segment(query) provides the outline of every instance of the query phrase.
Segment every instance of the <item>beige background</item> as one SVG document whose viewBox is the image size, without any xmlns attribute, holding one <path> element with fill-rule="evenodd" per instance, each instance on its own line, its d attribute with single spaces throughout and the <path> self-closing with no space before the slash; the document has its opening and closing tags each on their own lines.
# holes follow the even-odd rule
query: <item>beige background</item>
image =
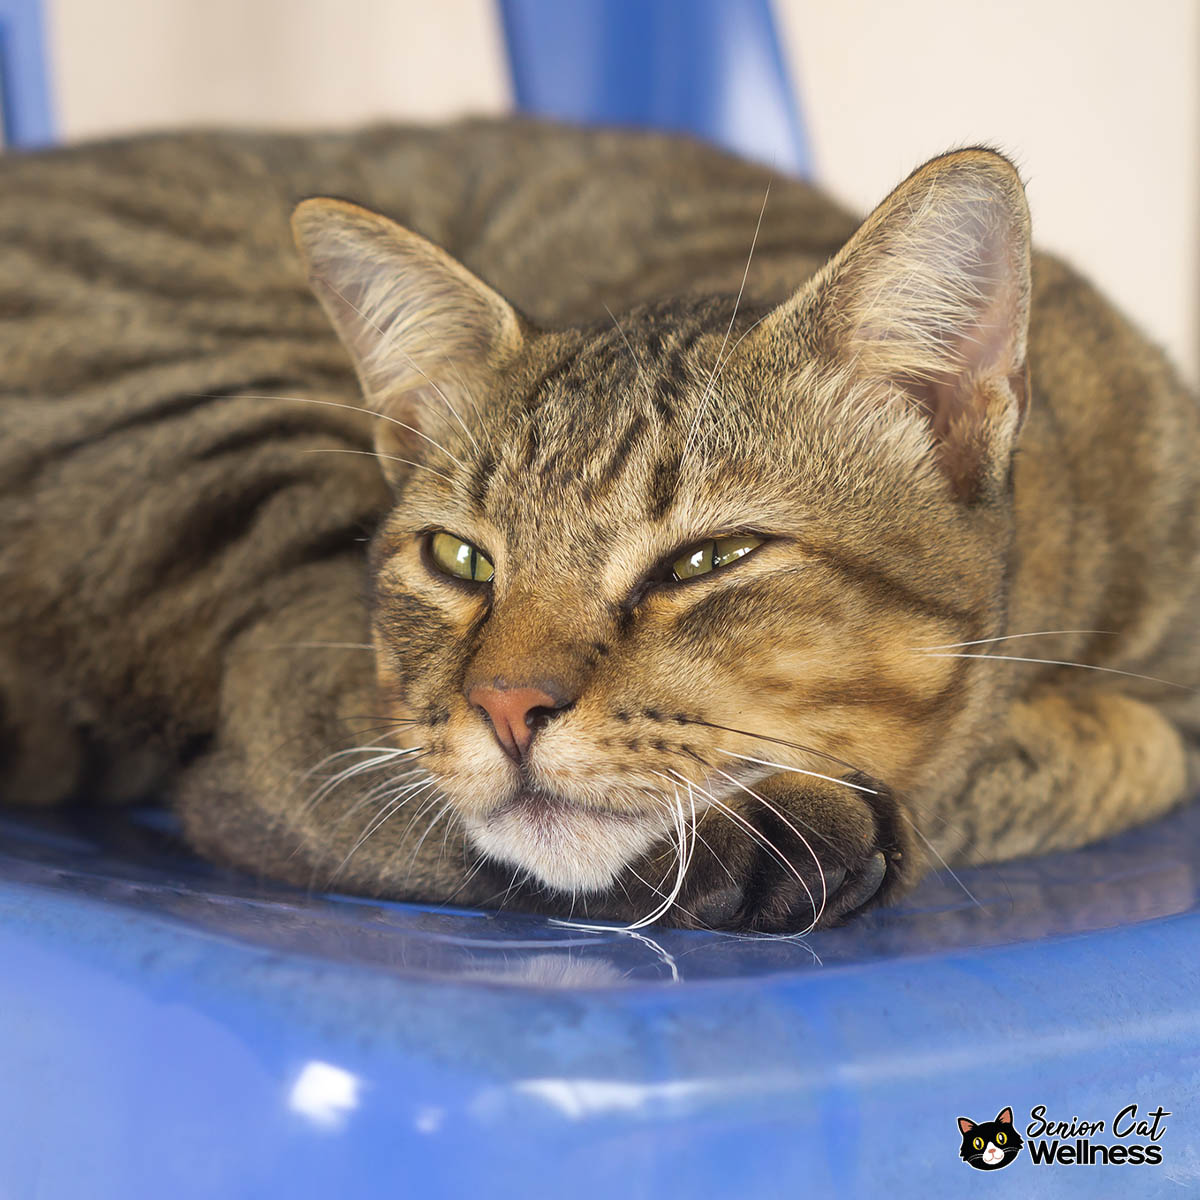
<svg viewBox="0 0 1200 1200">
<path fill-rule="evenodd" d="M 860 208 L 867 208 L 922 159 L 954 145 L 989 143 L 1012 153 L 1027 178 L 1038 240 L 1082 265 L 1175 356 L 1193 380 L 1200 378 L 1200 0 L 835 0 L 776 0 L 776 12 L 811 131 L 818 179 Z M 382 116 L 431 120 L 464 112 L 501 112 L 509 105 L 508 83 L 493 0 L 48 0 L 60 123 L 68 139 L 184 123 L 335 124 Z"/>
</svg>

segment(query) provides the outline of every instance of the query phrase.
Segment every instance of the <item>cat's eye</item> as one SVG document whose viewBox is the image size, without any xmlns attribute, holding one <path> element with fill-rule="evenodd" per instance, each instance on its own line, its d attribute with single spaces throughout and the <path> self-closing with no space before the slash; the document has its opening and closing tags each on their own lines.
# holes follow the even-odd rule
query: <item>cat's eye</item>
<svg viewBox="0 0 1200 1200">
<path fill-rule="evenodd" d="M 1007 1140 L 1007 1135 L 1003 1132 L 998 1132 L 996 1135 L 996 1141 L 998 1145 L 1002 1146 L 1006 1144 Z"/>
<path fill-rule="evenodd" d="M 690 548 L 671 563 L 671 578 L 675 581 L 684 581 L 732 564 L 752 551 L 762 544 L 763 539 L 752 535 L 736 535 L 705 540 Z"/>
<path fill-rule="evenodd" d="M 973 1145 L 975 1149 L 980 1150 L 984 1149 L 984 1142 L 982 1138 L 978 1136 L 973 1139 Z"/>
<path fill-rule="evenodd" d="M 479 548 L 449 532 L 434 532 L 430 538 L 428 544 L 430 558 L 435 566 L 445 574 L 468 582 L 485 583 L 492 580 L 494 573 L 493 564 Z"/>
</svg>

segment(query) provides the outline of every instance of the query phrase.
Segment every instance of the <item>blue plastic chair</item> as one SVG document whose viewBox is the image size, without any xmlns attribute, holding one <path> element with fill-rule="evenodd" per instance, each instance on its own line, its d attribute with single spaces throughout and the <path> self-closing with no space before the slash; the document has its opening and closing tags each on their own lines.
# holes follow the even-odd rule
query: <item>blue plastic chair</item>
<svg viewBox="0 0 1200 1200">
<path fill-rule="evenodd" d="M 928 879 L 906 905 L 800 941 L 663 931 L 581 933 L 535 918 L 308 895 L 255 883 L 199 863 L 172 841 L 170 821 L 160 813 L 0 815 L 0 1195 L 42 1200 L 357 1196 L 642 1198 L 915 1196 L 958 1199 L 988 1190 L 1021 1197 L 1174 1197 L 1200 1194 L 1200 895 L 1196 863 L 1200 808 L 1191 807 L 1156 825 L 1080 852 Z M 772 118 L 770 143 L 740 105 L 725 102 L 724 49 L 739 63 L 777 64 L 772 105 L 788 97 L 765 4 L 504 0 L 517 95 L 531 112 L 685 128 L 800 170 L 807 163 L 799 120 Z M 1021 1129 L 1037 1104 L 1057 1119 L 1105 1119 L 1131 1104 L 1169 1109 L 1161 1167 L 1041 1167 L 1025 1151 L 1000 1180 L 979 1180 L 958 1158 L 960 1114 L 982 1122 L 1011 1105 Z M 726 25 L 735 11 L 747 21 L 753 52 Z M 590 48 L 601 66 L 583 76 Z"/>
<path fill-rule="evenodd" d="M 500 0 L 516 102 L 522 112 L 574 122 L 650 127 L 690 133 L 790 173 L 807 175 L 811 166 L 807 140 L 768 0 Z"/>
<path fill-rule="evenodd" d="M 40 0 L 0 0 L 0 114 L 4 147 L 30 148 L 50 144 L 54 138 L 54 125 L 50 98 L 49 75 Z"/>
</svg>

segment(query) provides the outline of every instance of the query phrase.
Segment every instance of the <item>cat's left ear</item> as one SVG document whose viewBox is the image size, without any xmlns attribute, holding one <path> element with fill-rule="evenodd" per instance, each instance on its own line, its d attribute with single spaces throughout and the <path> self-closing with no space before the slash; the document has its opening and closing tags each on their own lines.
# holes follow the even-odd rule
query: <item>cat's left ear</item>
<svg viewBox="0 0 1200 1200">
<path fill-rule="evenodd" d="M 506 301 L 438 246 L 383 216 L 344 201 L 314 197 L 300 203 L 292 216 L 293 231 L 312 287 L 353 360 L 367 405 L 384 419 L 376 424 L 376 445 L 385 474 L 398 483 L 411 466 L 429 458 L 430 464 L 445 469 L 436 444 L 479 418 L 478 398 L 487 395 L 492 377 L 519 352 L 524 342 L 523 321 Z"/>
<path fill-rule="evenodd" d="M 1013 1115 L 1011 1107 L 1007 1107 L 999 1113 L 996 1119 L 997 1123 L 1013 1125 Z"/>
<path fill-rule="evenodd" d="M 1026 411 L 1028 396 L 1026 349 L 1030 299 L 1030 239 L 1028 206 L 1016 168 L 1004 156 L 985 149 L 949 153 L 922 166 L 885 199 L 826 268 L 775 315 L 858 383 L 877 386 L 883 399 L 898 394 L 928 426 L 936 455 L 956 496 L 968 502 L 1004 485 L 1015 440 Z"/>
</svg>

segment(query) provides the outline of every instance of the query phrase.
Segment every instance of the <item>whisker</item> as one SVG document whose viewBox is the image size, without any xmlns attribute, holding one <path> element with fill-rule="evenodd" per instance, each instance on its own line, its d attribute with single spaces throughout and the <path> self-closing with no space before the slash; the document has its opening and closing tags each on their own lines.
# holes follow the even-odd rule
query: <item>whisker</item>
<svg viewBox="0 0 1200 1200">
<path fill-rule="evenodd" d="M 376 765 L 381 765 L 401 757 L 411 757 L 424 748 L 401 748 L 369 745 L 351 747 L 328 755 L 307 771 L 301 778 L 306 781 L 323 768 L 344 757 L 364 753 L 377 752 L 378 757 L 367 764 L 356 764 L 355 773 L 360 769 L 370 769 Z M 329 782 L 335 785 L 340 781 L 340 775 L 335 775 Z"/>
<path fill-rule="evenodd" d="M 814 917 L 810 929 L 814 929 L 824 913 L 828 898 L 828 894 L 824 871 L 817 855 L 811 844 L 775 805 L 719 768 L 714 768 L 720 775 L 763 805 L 788 827 L 799 840 L 812 857 L 821 881 L 822 899 L 819 911 L 806 882 L 801 880 L 814 911 Z"/>
<path fill-rule="evenodd" d="M 453 799 L 445 799 L 428 823 L 424 832 L 411 853 L 406 871 L 406 878 L 410 877 L 420 851 L 429 834 L 452 807 Z M 434 791 L 432 805 L 423 805 L 419 813 L 412 818 L 409 826 L 415 825 L 420 816 L 438 801 L 438 794 Z"/>
<path fill-rule="evenodd" d="M 488 442 L 490 448 L 494 448 L 494 444 L 489 431 L 487 423 L 483 419 L 480 409 L 467 383 L 454 360 L 450 359 L 446 362 L 454 373 L 462 389 L 463 394 L 473 411 L 481 432 Z M 447 406 L 478 452 L 482 449 L 470 429 L 454 407 L 446 400 Z"/>
<path fill-rule="evenodd" d="M 926 652 L 925 656 L 932 657 L 974 659 L 1071 667 L 1113 674 L 1155 683 L 1185 691 L 1195 693 L 1198 689 L 1169 680 L 1119 669 L 1090 664 L 1061 660 L 1051 660 L 1036 658 L 987 654 L 961 653 Z"/>
<path fill-rule="evenodd" d="M 615 927 L 617 931 L 636 935 L 636 931 L 660 919 L 676 904 L 686 878 L 686 871 L 690 861 L 690 854 L 685 855 L 684 851 L 687 835 L 676 783 L 656 772 L 671 785 L 676 803 L 673 807 L 668 801 L 665 792 L 647 797 L 661 803 L 672 816 L 678 840 L 676 844 L 677 863 L 674 884 L 668 893 L 647 881 L 632 865 L 625 868 L 652 893 L 660 897 L 661 903 L 654 907 L 651 912 L 633 922 Z M 569 918 L 551 918 L 551 924 L 586 932 L 612 933 L 614 927 L 575 921 Z M 698 922 L 695 914 L 679 905 L 681 910 Z"/>
<path fill-rule="evenodd" d="M 313 791 L 301 808 L 298 816 L 304 817 L 341 787 L 360 775 L 380 769 L 386 765 L 386 760 L 373 760 L 362 764 L 354 764 L 328 779 Z"/>
<path fill-rule="evenodd" d="M 774 856 L 780 864 L 793 874 L 809 896 L 811 906 L 816 915 L 817 905 L 807 884 L 795 866 L 779 848 L 763 833 L 752 825 L 742 816 L 699 785 L 694 785 L 701 795 L 705 796 L 716 808 L 729 818 L 753 840 Z M 812 931 L 815 927 L 816 916 L 804 934 Z"/>
<path fill-rule="evenodd" d="M 420 718 L 410 717 L 397 717 L 393 715 L 371 714 L 347 714 L 343 719 L 347 721 L 356 720 L 372 720 L 381 722 L 385 725 L 418 725 L 423 723 Z"/>
<path fill-rule="evenodd" d="M 393 800 L 386 805 L 368 821 L 366 828 L 326 883 L 326 889 L 332 888 L 333 884 L 357 852 L 366 842 L 375 833 L 402 807 L 412 799 L 411 795 L 402 800 Z M 436 786 L 433 779 L 427 781 L 423 786 L 428 787 Z"/>
<path fill-rule="evenodd" d="M 637 921 L 630 923 L 625 927 L 629 932 L 653 923 L 668 912 L 677 899 L 683 887 L 689 858 L 686 853 L 686 833 L 685 822 L 676 786 L 674 790 L 674 805 L 670 807 L 676 825 L 678 864 L 672 889 L 663 899 L 661 904 Z"/>
<path fill-rule="evenodd" d="M 646 391 L 647 400 L 653 405 L 653 397 L 648 379 L 646 379 L 642 366 L 624 330 L 608 305 L 604 304 L 603 306 L 624 343 L 635 366 L 635 370 Z"/>
<path fill-rule="evenodd" d="M 373 786 L 334 822 L 335 827 L 342 824 L 363 808 L 375 806 L 376 810 L 373 816 L 368 819 L 368 823 L 383 812 L 392 807 L 407 802 L 427 789 L 433 776 L 417 768 L 383 781 Z"/>
<path fill-rule="evenodd" d="M 313 641 L 276 644 L 257 645 L 247 648 L 247 652 L 268 651 L 273 651 L 289 649 L 355 649 L 369 651 L 374 649 L 372 645 L 360 643 L 346 643 Z"/>
<path fill-rule="evenodd" d="M 500 899 L 497 906 L 501 911 L 507 902 L 513 890 L 517 885 L 518 881 L 524 873 L 525 873 L 519 863 L 514 869 L 513 875 L 508 885 Z"/>
<path fill-rule="evenodd" d="M 392 777 L 372 787 L 332 822 L 331 828 L 336 829 L 365 807 L 376 805 L 384 799 L 371 821 L 382 812 L 389 812 L 393 807 L 402 805 L 429 781 L 427 775 L 410 782 L 413 770 L 398 776 Z"/>
<path fill-rule="evenodd" d="M 913 831 L 939 861 L 944 869 L 969 899 L 978 907 L 982 907 L 981 903 L 967 887 L 921 830 L 916 822 L 902 809 L 897 809 L 909 824 Z"/>
<path fill-rule="evenodd" d="M 406 802 L 422 790 L 432 777 L 426 772 L 421 778 L 413 779 L 413 775 L 423 768 L 415 768 L 400 775 L 385 780 L 371 788 L 333 822 L 334 829 L 363 808 L 376 803 L 387 796 L 381 808 L 386 808 L 397 802 Z"/>
<path fill-rule="evenodd" d="M 361 413 L 375 420 L 381 419 L 388 420 L 392 419 L 364 406 L 340 402 L 321 400 L 309 397 L 263 393 L 238 393 L 234 394 L 220 393 L 185 393 L 189 398 L 219 400 L 248 400 L 281 401 L 311 404 L 338 408 Z"/>
<path fill-rule="evenodd" d="M 387 417 L 390 422 L 416 435 L 443 454 L 457 465 L 465 470 L 467 465 L 462 460 L 447 449 L 440 443 L 417 428 L 395 418 Z"/>
<path fill-rule="evenodd" d="M 411 356 L 402 347 L 394 346 L 404 357 L 413 370 L 424 379 L 458 421 L 462 425 L 462 421 L 454 407 L 439 385 L 422 370 Z M 336 294 L 345 303 L 382 336 L 386 342 L 390 341 L 394 335 L 390 335 L 356 306 L 338 289 L 322 276 L 316 274 L 314 277 Z M 418 430 L 412 430 L 421 436 L 426 437 Z M 471 431 L 467 430 L 469 437 Z M 397 421 L 396 424 L 404 424 Z M 463 425 L 465 431 L 467 426 Z M 464 465 L 459 461 L 460 466 Z M 404 426 L 411 429 L 412 427 Z"/>
<path fill-rule="evenodd" d="M 452 893 L 440 902 L 449 906 L 455 899 L 469 884 L 482 869 L 487 861 L 486 855 L 479 855 L 474 865 Z"/>
<path fill-rule="evenodd" d="M 811 933 L 816 927 L 817 902 L 808 885 L 790 858 L 763 833 L 757 829 L 738 812 L 714 796 L 708 796 L 711 803 L 746 834 L 765 850 L 769 851 L 792 874 L 808 896 L 814 917 L 808 929 L 803 930 L 801 936 Z"/>
<path fill-rule="evenodd" d="M 359 450 L 340 448 L 320 448 L 299 452 L 306 454 L 333 453 L 348 454 L 369 456 L 380 460 L 398 462 L 408 466 L 427 470 L 439 476 L 451 484 L 455 483 L 453 477 L 429 464 L 424 463 L 372 450 Z"/>
<path fill-rule="evenodd" d="M 633 938 L 649 947 L 668 968 L 671 973 L 671 982 L 679 983 L 681 978 L 675 958 L 658 943 L 654 939 L 628 928 L 623 931 Z"/>
<path fill-rule="evenodd" d="M 335 408 L 362 413 L 376 420 L 381 420 L 398 426 L 419 436 L 452 459 L 460 466 L 465 465 L 436 441 L 418 429 L 392 416 L 363 406 L 308 397 L 261 394 L 212 395 L 214 394 L 189 394 L 192 398 L 209 399 L 254 400 L 276 400 Z"/>
<path fill-rule="evenodd" d="M 767 319 L 772 313 L 768 312 L 756 320 L 742 333 L 721 362 L 717 375 L 718 381 L 726 366 L 732 359 L 737 350 L 745 339 Z"/>
<path fill-rule="evenodd" d="M 678 898 L 685 880 L 687 860 L 687 844 L 686 821 L 679 798 L 678 789 L 674 788 L 671 808 L 676 826 L 676 870 L 673 885 L 659 909 L 643 917 L 641 921 L 632 923 L 629 927 L 631 930 L 649 925 L 666 914 Z"/>
<path fill-rule="evenodd" d="M 422 756 L 424 748 L 418 747 L 407 750 L 373 747 L 355 747 L 327 756 L 303 774 L 300 782 L 310 779 L 321 768 L 346 755 L 382 749 L 382 753 L 365 763 L 355 764 L 338 772 L 316 788 L 290 818 L 297 823 L 339 787 L 353 778 L 368 771 L 380 769 L 398 758 L 407 758 L 411 761 Z M 339 818 L 335 826 L 379 793 L 380 787 L 385 791 L 421 767 L 410 768 L 399 776 L 395 776 L 370 791 Z M 289 861 L 300 850 L 298 842 L 288 856 Z"/>
<path fill-rule="evenodd" d="M 742 729 L 726 726 L 696 718 L 683 717 L 682 722 L 732 733 L 780 745 L 810 753 L 844 767 L 853 772 L 864 774 L 869 774 L 852 764 L 829 753 L 808 745 L 769 735 L 758 734 Z"/>
<path fill-rule="evenodd" d="M 342 758 L 351 755 L 379 751 L 376 756 L 362 763 L 355 763 L 337 772 L 321 784 L 300 807 L 297 818 L 303 817 L 327 797 L 344 784 L 364 773 L 379 769 L 401 759 L 411 762 L 420 757 L 424 751 L 422 747 L 403 749 L 370 746 L 372 747 L 355 747 L 332 754 L 323 759 L 301 777 L 301 784 L 311 778 L 316 772 Z"/>
<path fill-rule="evenodd" d="M 738 759 L 788 772 L 792 772 L 826 781 L 871 794 L 879 795 L 877 790 L 842 779 L 788 765 L 761 759 L 718 748 L 719 752 Z"/>
<path fill-rule="evenodd" d="M 691 819 L 689 827 L 676 790 L 675 797 L 683 824 L 680 835 L 687 835 L 681 845 L 681 860 L 678 872 L 677 880 L 671 900 L 672 906 L 676 902 L 685 882 L 695 851 L 698 819 L 695 804 L 695 796 L 692 785 L 687 783 L 688 801 Z"/>
<path fill-rule="evenodd" d="M 409 721 L 401 723 L 389 721 L 369 726 L 363 726 L 355 728 L 354 732 L 359 735 L 376 737 L 381 741 L 391 738 L 406 736 L 413 732 L 413 728 L 419 722 Z M 348 717 L 344 719 L 348 722 L 353 719 Z"/>
<path fill-rule="evenodd" d="M 636 869 L 631 866 L 625 867 L 633 877 L 650 891 L 661 898 L 665 898 L 667 893 L 644 878 Z M 608 927 L 604 926 L 590 927 L 599 930 L 608 931 Z M 624 929 L 629 928 L 626 926 L 618 927 Z"/>
<path fill-rule="evenodd" d="M 684 459 L 689 454 L 693 440 L 700 426 L 721 360 L 733 328 L 745 287 L 770 193 L 770 183 L 768 182 L 752 240 L 743 275 L 730 320 L 699 405 L 683 451 Z"/>
<path fill-rule="evenodd" d="M 799 817 L 795 816 L 795 820 L 798 822 L 813 835 L 832 847 L 834 844 L 827 836 L 810 824 Z M 711 766 L 703 761 L 699 756 L 693 753 L 691 757 L 701 765 L 706 770 L 719 770 L 715 766 Z M 831 782 L 845 783 L 847 781 L 835 779 Z M 763 800 L 764 805 L 769 802 Z M 792 769 L 785 767 L 783 769 L 787 770 Z M 750 760 L 757 762 L 762 760 Z M 872 794 L 878 794 L 873 791 Z M 770 765 L 778 765 L 776 764 L 767 764 Z M 730 753 L 726 751 L 723 753 Z"/>
<path fill-rule="evenodd" d="M 480 907 L 493 908 L 502 911 L 519 879 L 523 884 L 529 876 L 519 864 L 515 869 L 507 887 L 502 891 L 498 891 L 480 901 Z"/>
<path fill-rule="evenodd" d="M 736 888 L 738 885 L 737 881 L 706 838 L 697 829 L 696 835 L 701 844 L 703 844 L 712 856 L 714 861 L 726 875 L 730 882 Z"/>
<path fill-rule="evenodd" d="M 910 649 L 925 652 L 952 649 L 1038 636 L 1095 635 L 1118 636 L 1114 631 L 1094 630 L 1048 630 L 1011 634 L 962 642 L 914 648 Z"/>
</svg>

